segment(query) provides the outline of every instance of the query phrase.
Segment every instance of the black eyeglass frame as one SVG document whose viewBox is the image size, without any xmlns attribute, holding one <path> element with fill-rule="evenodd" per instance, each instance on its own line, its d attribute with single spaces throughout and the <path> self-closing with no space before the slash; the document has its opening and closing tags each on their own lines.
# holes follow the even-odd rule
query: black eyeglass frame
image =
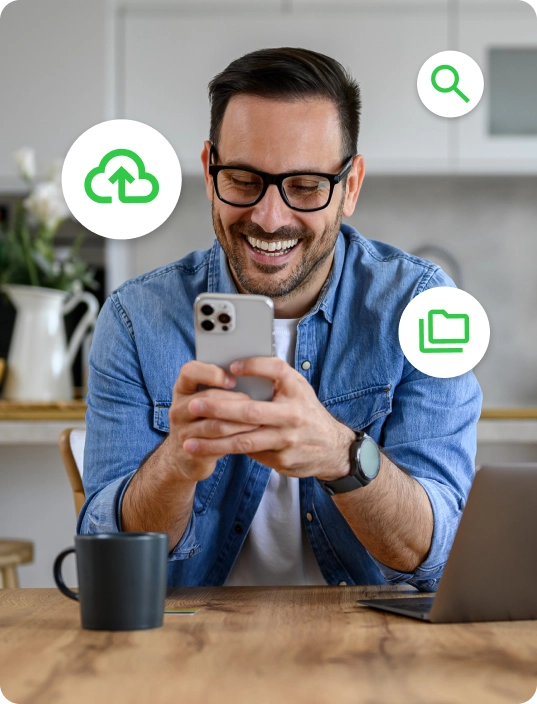
<svg viewBox="0 0 537 704">
<path fill-rule="evenodd" d="M 316 172 L 290 172 L 279 174 L 272 174 L 245 167 L 218 165 L 212 163 L 213 155 L 218 159 L 218 154 L 214 145 L 211 145 L 209 157 L 209 173 L 213 178 L 216 193 L 219 199 L 223 202 L 234 207 L 246 208 L 254 206 L 262 200 L 269 186 L 273 184 L 277 186 L 280 194 L 287 206 L 294 210 L 301 212 L 315 212 L 326 208 L 330 204 L 335 186 L 347 175 L 351 168 L 354 156 L 349 157 L 345 162 L 341 171 L 337 174 L 332 174 Z M 286 178 L 297 175 L 314 176 L 318 176 L 327 179 L 330 185 L 330 193 L 326 204 L 318 208 L 306 209 L 300 208 L 293 205 L 288 200 L 283 187 L 283 182 Z M 263 181 L 263 187 L 259 196 L 252 202 L 245 204 L 238 204 L 228 201 L 221 196 L 218 187 L 218 181 L 217 174 L 223 170 L 238 170 L 247 172 L 261 177 Z"/>
</svg>

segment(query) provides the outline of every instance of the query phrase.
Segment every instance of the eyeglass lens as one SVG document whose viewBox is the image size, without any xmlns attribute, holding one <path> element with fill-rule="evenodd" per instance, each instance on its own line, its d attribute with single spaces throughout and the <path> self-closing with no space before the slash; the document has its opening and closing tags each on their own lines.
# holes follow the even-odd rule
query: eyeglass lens
<svg viewBox="0 0 537 704">
<path fill-rule="evenodd" d="M 326 205 L 330 197 L 330 184 L 328 180 L 320 176 L 304 175 L 297 174 L 288 177 L 283 181 L 282 186 L 289 203 L 294 207 L 306 210 L 320 208 Z M 217 185 L 221 197 L 229 203 L 236 205 L 247 205 L 256 201 L 263 189 L 263 180 L 259 175 L 237 169 L 224 169 L 219 171 Z"/>
</svg>

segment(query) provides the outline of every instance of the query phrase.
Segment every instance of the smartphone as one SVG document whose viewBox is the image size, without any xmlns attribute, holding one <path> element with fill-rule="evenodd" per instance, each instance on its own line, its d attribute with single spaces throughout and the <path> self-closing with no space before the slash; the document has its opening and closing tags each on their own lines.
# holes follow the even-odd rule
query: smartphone
<svg viewBox="0 0 537 704">
<path fill-rule="evenodd" d="M 264 295 L 242 294 L 203 293 L 196 297 L 194 304 L 196 361 L 214 364 L 229 372 L 231 363 L 237 359 L 255 356 L 263 356 L 270 357 L 274 355 L 273 331 L 274 305 L 272 299 Z M 230 390 L 247 393 L 254 400 L 271 401 L 273 396 L 272 382 L 268 379 L 250 376 L 236 376 L 237 384 Z M 204 385 L 198 385 L 199 390 L 209 388 Z"/>
</svg>

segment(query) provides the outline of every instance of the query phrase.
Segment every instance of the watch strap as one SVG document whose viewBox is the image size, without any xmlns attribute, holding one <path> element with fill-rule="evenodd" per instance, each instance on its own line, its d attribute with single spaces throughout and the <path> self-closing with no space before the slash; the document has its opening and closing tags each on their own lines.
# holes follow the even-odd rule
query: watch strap
<svg viewBox="0 0 537 704">
<path fill-rule="evenodd" d="M 365 437 L 369 437 L 362 431 L 354 431 L 356 436 L 356 437 L 349 449 L 351 465 L 351 469 L 349 474 L 339 479 L 332 481 L 319 480 L 320 483 L 325 492 L 332 496 L 339 493 L 347 493 L 367 485 L 368 482 L 363 481 L 360 477 L 355 474 L 354 469 L 354 463 L 352 455 L 352 449 L 355 442 L 361 442 Z"/>
<path fill-rule="evenodd" d="M 323 488 L 328 494 L 332 496 L 339 493 L 347 493 L 366 485 L 362 482 L 354 475 L 350 474 L 334 481 L 320 481 Z"/>
</svg>

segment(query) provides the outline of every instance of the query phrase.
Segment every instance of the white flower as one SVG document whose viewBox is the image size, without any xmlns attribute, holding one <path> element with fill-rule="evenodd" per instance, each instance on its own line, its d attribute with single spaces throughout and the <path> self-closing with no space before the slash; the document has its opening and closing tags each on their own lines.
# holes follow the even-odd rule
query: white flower
<svg viewBox="0 0 537 704">
<path fill-rule="evenodd" d="M 72 277 L 76 272 L 76 270 L 74 266 L 71 262 L 67 262 L 64 266 L 64 272 L 67 276 Z"/>
<path fill-rule="evenodd" d="M 39 223 L 45 225 L 48 229 L 53 229 L 69 216 L 70 212 L 65 202 L 61 188 L 58 183 L 50 182 L 45 182 L 36 186 L 28 198 L 24 199 L 24 205 L 27 210 Z"/>
<path fill-rule="evenodd" d="M 13 154 L 14 159 L 20 174 L 23 179 L 29 182 L 33 181 L 36 176 L 36 161 L 35 150 L 25 147 L 20 149 Z"/>
</svg>

